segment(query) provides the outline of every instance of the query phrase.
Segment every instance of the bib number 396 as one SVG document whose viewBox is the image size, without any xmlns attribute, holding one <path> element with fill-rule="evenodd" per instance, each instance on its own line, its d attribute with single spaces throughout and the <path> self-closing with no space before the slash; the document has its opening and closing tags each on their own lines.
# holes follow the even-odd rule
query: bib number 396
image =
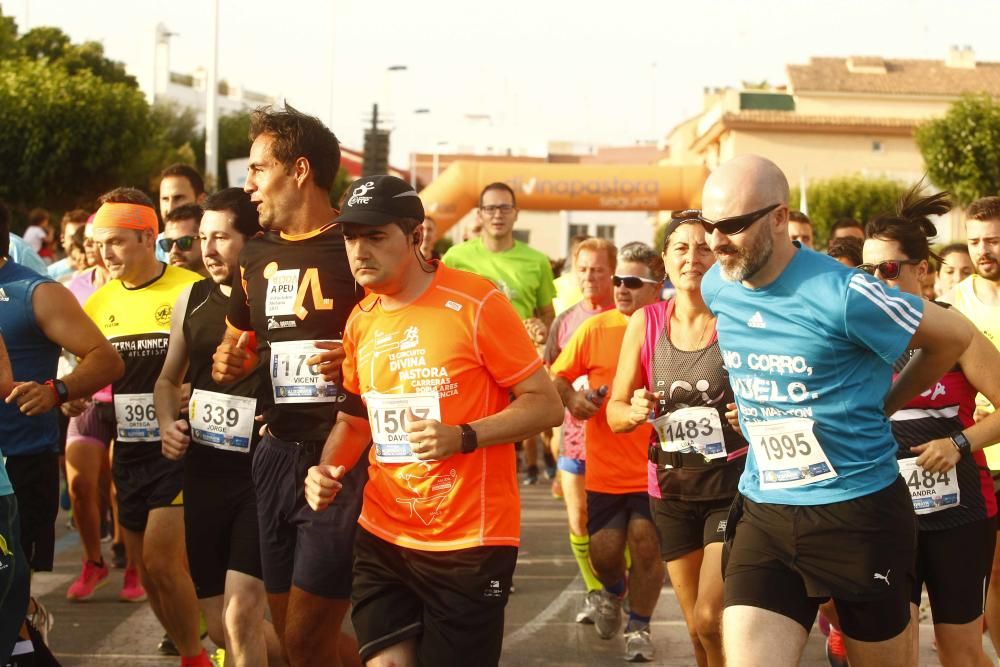
<svg viewBox="0 0 1000 667">
<path fill-rule="evenodd" d="M 919 515 L 929 514 L 956 507 L 960 504 L 960 490 L 955 469 L 945 473 L 935 473 L 924 470 L 917 465 L 915 458 L 898 460 L 901 475 L 908 488 L 915 513 Z"/>
<path fill-rule="evenodd" d="M 160 437 L 158 424 L 156 416 L 153 393 L 146 394 L 114 394 L 114 401 L 117 431 L 116 442 L 142 442 L 157 441 Z"/>
<path fill-rule="evenodd" d="M 805 418 L 791 418 L 763 422 L 745 423 L 760 476 L 760 486 L 762 490 L 799 487 L 834 478 L 837 474 L 813 432 L 813 421 Z"/>
</svg>

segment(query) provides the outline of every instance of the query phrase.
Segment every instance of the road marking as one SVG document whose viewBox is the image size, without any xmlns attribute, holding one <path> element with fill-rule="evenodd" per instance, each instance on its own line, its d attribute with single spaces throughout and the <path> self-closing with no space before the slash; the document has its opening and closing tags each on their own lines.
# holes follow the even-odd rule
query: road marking
<svg viewBox="0 0 1000 667">
<path fill-rule="evenodd" d="M 511 634 L 504 638 L 505 651 L 528 639 L 550 624 L 550 620 L 554 618 L 566 608 L 572 599 L 580 597 L 583 592 L 583 585 L 582 578 L 578 573 L 557 596 L 539 613 L 527 623 Z"/>
</svg>

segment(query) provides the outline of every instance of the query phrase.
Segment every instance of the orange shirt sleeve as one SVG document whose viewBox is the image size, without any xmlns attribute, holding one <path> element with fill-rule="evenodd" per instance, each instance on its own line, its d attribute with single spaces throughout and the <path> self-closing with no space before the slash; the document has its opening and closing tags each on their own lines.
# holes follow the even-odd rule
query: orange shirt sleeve
<svg viewBox="0 0 1000 667">
<path fill-rule="evenodd" d="M 586 361 L 589 357 L 590 338 L 589 333 L 591 327 L 587 326 L 589 320 L 581 325 L 573 334 L 554 362 L 551 366 L 551 371 L 571 383 L 579 377 L 588 374 L 588 367 Z"/>
<path fill-rule="evenodd" d="M 483 301 L 477 320 L 475 334 L 478 355 L 487 369 L 499 386 L 508 388 L 524 380 L 542 366 L 542 362 L 519 317 L 510 302 L 499 292 L 493 290 Z"/>
<path fill-rule="evenodd" d="M 343 338 L 343 345 L 346 356 L 342 364 L 342 386 L 346 391 L 360 396 L 360 386 L 357 369 L 357 343 L 355 339 L 356 333 L 356 328 L 355 324 L 358 310 L 355 306 L 355 310 L 350 317 L 345 327 Z"/>
</svg>

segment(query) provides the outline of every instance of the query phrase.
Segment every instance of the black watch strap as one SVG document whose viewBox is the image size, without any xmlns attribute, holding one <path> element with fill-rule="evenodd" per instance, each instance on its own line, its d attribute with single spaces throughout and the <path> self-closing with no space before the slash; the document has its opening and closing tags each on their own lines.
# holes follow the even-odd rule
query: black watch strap
<svg viewBox="0 0 1000 667">
<path fill-rule="evenodd" d="M 459 426 L 462 432 L 461 435 L 461 452 L 464 454 L 469 454 L 475 451 L 478 447 L 478 438 L 474 429 L 468 424 L 460 424 Z"/>
<path fill-rule="evenodd" d="M 971 454 L 971 442 L 968 440 L 963 431 L 960 431 L 949 437 L 961 455 L 965 456 Z"/>
</svg>

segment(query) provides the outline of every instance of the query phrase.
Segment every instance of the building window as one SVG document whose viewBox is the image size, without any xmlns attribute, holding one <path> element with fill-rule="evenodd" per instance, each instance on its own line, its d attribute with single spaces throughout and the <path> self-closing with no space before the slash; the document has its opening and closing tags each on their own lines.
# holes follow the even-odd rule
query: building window
<svg viewBox="0 0 1000 667">
<path fill-rule="evenodd" d="M 615 227 L 612 225 L 596 225 L 596 231 L 595 236 L 598 238 L 605 239 L 614 242 L 615 232 Z"/>
<path fill-rule="evenodd" d="M 872 140 L 872 151 L 876 153 L 881 153 L 884 149 L 882 142 L 879 140 Z"/>
<path fill-rule="evenodd" d="M 567 241 L 567 249 L 571 246 L 573 238 L 577 236 L 589 236 L 588 226 L 584 224 L 568 224 Z"/>
<path fill-rule="evenodd" d="M 530 245 L 530 230 L 520 230 L 513 230 L 513 236 L 515 240 Z"/>
</svg>

